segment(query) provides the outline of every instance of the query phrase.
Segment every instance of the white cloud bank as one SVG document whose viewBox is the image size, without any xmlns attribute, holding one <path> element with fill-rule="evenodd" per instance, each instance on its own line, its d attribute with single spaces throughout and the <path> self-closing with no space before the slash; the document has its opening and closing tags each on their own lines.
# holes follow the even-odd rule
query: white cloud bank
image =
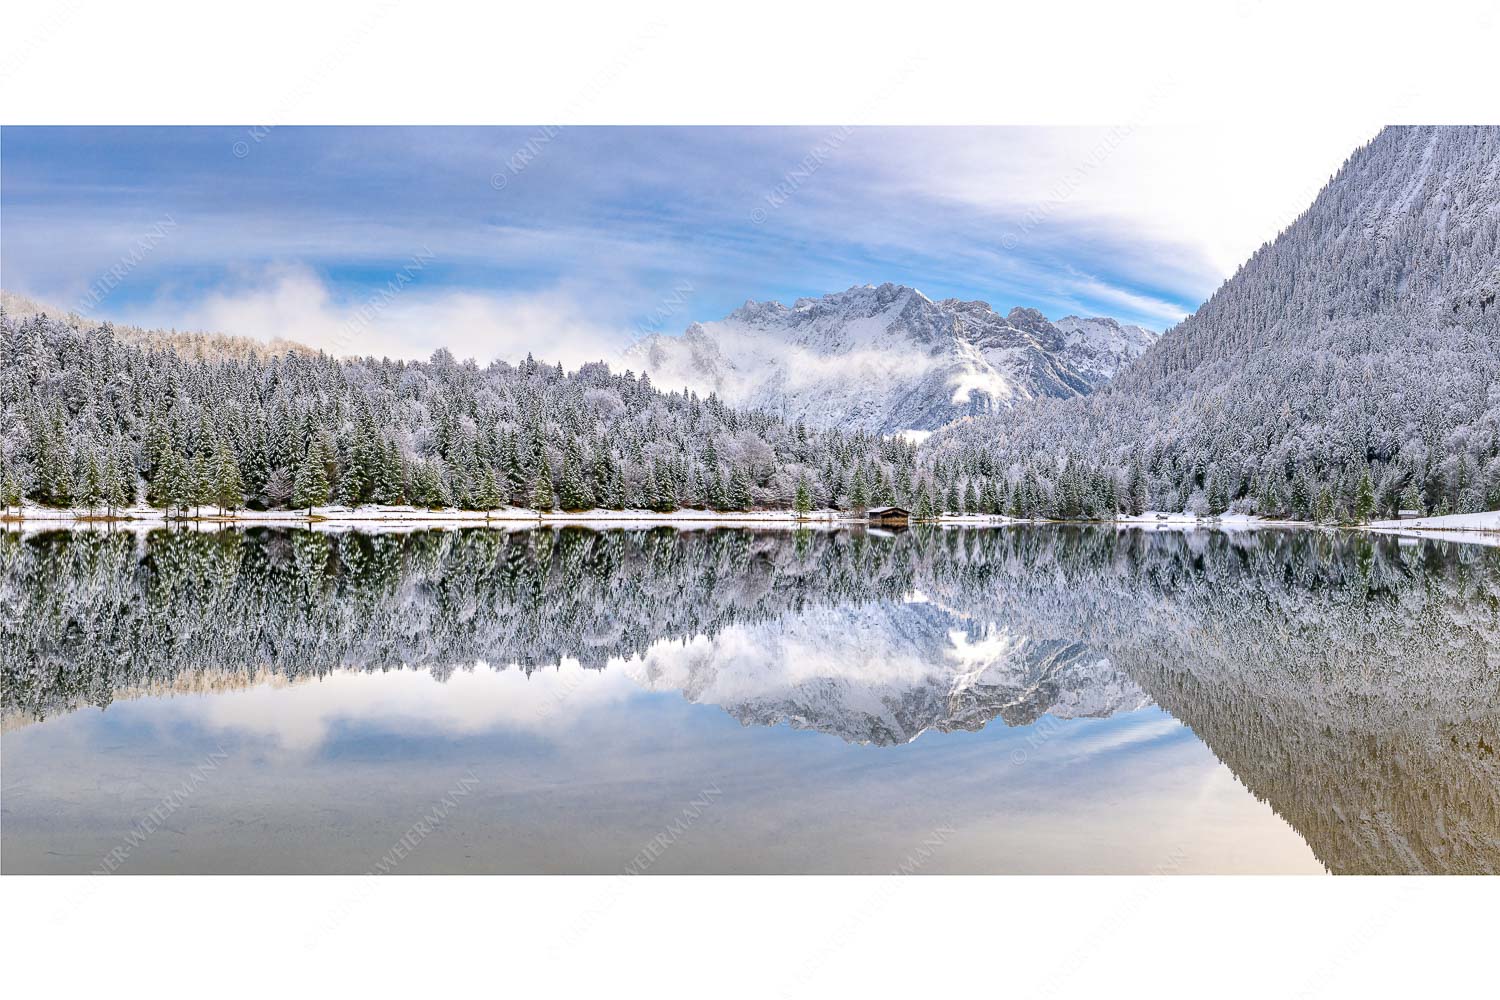
<svg viewBox="0 0 1500 1000">
<path fill-rule="evenodd" d="M 341 301 L 318 274 L 303 266 L 280 266 L 252 274 L 230 287 L 211 292 L 186 306 L 162 301 L 130 313 L 128 320 L 139 325 L 217 332 L 263 339 L 284 338 L 335 354 L 423 360 L 442 347 L 461 359 L 518 361 L 531 351 L 548 363 L 560 362 L 570 370 L 587 361 L 613 360 L 631 339 L 629 332 L 614 329 L 587 318 L 576 297 L 563 292 L 491 294 L 462 290 L 424 291 L 397 278 L 355 301 Z"/>
</svg>

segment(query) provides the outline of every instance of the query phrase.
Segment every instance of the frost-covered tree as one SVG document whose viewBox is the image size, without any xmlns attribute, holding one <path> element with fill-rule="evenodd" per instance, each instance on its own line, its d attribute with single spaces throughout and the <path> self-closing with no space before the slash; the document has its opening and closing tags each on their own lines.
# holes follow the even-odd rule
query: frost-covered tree
<svg viewBox="0 0 1500 1000">
<path fill-rule="evenodd" d="M 799 518 L 804 518 L 808 516 L 812 508 L 812 502 L 810 490 L 806 475 L 799 477 L 794 505 L 794 510 Z"/>
<path fill-rule="evenodd" d="M 539 466 L 530 498 L 530 505 L 534 510 L 551 512 L 554 508 L 554 491 L 550 469 L 544 459 Z"/>
<path fill-rule="evenodd" d="M 329 498 L 329 485 L 323 461 L 316 446 L 309 448 L 298 468 L 293 492 L 292 501 L 295 507 L 304 508 L 310 513 L 313 508 L 327 503 Z"/>
</svg>

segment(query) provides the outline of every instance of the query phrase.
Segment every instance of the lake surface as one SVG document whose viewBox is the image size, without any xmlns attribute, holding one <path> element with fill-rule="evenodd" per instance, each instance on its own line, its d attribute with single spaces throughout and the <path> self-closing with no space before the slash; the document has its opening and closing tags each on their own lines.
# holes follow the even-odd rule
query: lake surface
<svg viewBox="0 0 1500 1000">
<path fill-rule="evenodd" d="M 874 533 L 716 529 L 331 532 L 280 529 L 0 532 L 0 611 L 4 725 L 0 857 L 4 872 L 1146 873 L 1211 872 L 1496 873 L 1500 859 L 1500 548 L 1322 531 L 1189 532 L 1034 526 Z"/>
</svg>

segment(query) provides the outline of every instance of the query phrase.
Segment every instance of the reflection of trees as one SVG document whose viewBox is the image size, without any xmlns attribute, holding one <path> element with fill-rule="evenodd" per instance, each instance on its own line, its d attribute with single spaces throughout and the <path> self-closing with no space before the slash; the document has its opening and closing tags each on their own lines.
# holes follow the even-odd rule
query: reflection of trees
<svg viewBox="0 0 1500 1000">
<path fill-rule="evenodd" d="M 602 666 L 609 657 L 637 655 L 658 639 L 716 634 L 731 623 L 766 621 L 808 603 L 861 602 L 898 596 L 910 587 L 912 567 L 899 551 L 845 535 L 816 534 L 796 545 L 784 536 L 725 529 L 681 534 L 669 529 L 597 532 L 572 527 L 512 533 L 472 530 L 394 535 L 256 529 L 208 534 L 161 530 L 144 536 L 95 532 L 0 535 L 0 584 L 7 598 L 0 655 L 6 714 L 40 717 L 79 703 L 108 704 L 117 691 L 171 684 L 184 671 L 217 670 L 253 676 L 265 668 L 293 678 L 341 668 L 374 669 L 421 665 L 442 671 L 477 660 L 534 668 L 574 656 L 588 666 Z"/>
<path fill-rule="evenodd" d="M 532 668 L 573 656 L 589 666 L 643 653 L 657 640 L 716 634 L 731 624 L 771 623 L 804 609 L 854 606 L 903 628 L 884 603 L 918 589 L 940 604 L 958 628 L 1004 627 L 1066 653 L 1056 676 L 1103 655 L 1197 733 L 1252 791 L 1284 815 L 1334 871 L 1494 871 L 1500 868 L 1500 549 L 1314 532 L 1176 533 L 1103 529 L 917 530 L 887 538 L 821 533 L 610 531 L 567 528 L 508 533 L 479 530 L 382 535 L 257 529 L 206 534 L 177 532 L 0 534 L 0 666 L 6 717 L 37 718 L 82 703 L 106 705 L 118 691 L 169 686 L 204 670 L 251 678 L 423 665 L 440 672 L 474 660 Z M 946 712 L 963 728 L 977 727 L 1000 710 L 982 691 Z M 1017 705 L 1017 722 L 1033 719 L 1036 711 Z"/>
</svg>

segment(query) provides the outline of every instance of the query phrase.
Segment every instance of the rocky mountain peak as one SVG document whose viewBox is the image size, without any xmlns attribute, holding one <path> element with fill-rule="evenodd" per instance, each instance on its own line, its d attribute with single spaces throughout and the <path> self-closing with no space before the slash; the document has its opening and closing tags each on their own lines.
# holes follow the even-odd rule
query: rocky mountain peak
<svg viewBox="0 0 1500 1000">
<path fill-rule="evenodd" d="M 797 300 L 790 308 L 777 301 L 749 301 L 720 321 L 692 324 L 682 336 L 651 336 L 626 352 L 625 364 L 647 369 L 655 380 L 716 393 L 730 404 L 764 409 L 817 426 L 852 426 L 885 434 L 933 430 L 968 416 L 1002 411 L 1028 399 L 1069 397 L 1092 392 L 1154 341 L 1156 333 L 1116 322 L 1078 321 L 1065 332 L 1037 310 L 1018 307 L 1002 318 L 987 302 L 950 299 L 937 302 L 911 286 L 888 282 Z"/>
</svg>

